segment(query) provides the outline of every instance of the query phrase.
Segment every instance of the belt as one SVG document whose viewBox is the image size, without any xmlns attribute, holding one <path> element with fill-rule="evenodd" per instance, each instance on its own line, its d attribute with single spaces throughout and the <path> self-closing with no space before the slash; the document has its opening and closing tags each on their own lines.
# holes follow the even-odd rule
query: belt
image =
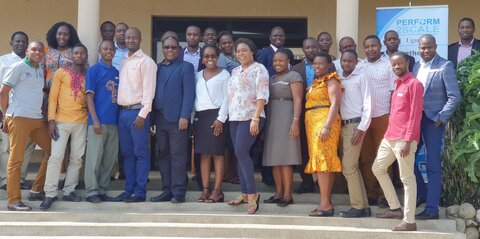
<svg viewBox="0 0 480 239">
<path fill-rule="evenodd" d="M 345 125 L 353 123 L 357 123 L 361 122 L 361 117 L 357 117 L 355 118 L 350 119 L 346 120 L 343 120 L 341 121 L 342 125 Z"/>
<path fill-rule="evenodd" d="M 273 98 L 271 100 L 287 101 L 293 101 L 293 99 L 291 98 Z"/>
<path fill-rule="evenodd" d="M 130 110 L 139 109 L 143 108 L 143 105 L 141 104 L 135 104 L 133 105 L 122 106 L 120 105 L 119 107 L 120 109 L 125 110 Z"/>
<path fill-rule="evenodd" d="M 306 111 L 317 109 L 324 108 L 330 108 L 330 106 L 322 105 L 318 105 L 320 106 L 315 106 L 306 108 Z"/>
</svg>

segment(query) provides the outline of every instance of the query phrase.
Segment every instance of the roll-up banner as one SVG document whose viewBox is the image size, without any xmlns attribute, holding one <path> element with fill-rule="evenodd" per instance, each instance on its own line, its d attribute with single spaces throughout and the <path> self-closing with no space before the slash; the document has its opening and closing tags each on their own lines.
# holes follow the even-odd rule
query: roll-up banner
<svg viewBox="0 0 480 239">
<path fill-rule="evenodd" d="M 416 61 L 420 60 L 418 45 L 418 39 L 425 34 L 431 34 L 436 38 L 437 46 L 437 53 L 444 58 L 448 58 L 448 5 L 433 5 L 431 6 L 418 6 L 396 7 L 380 7 L 376 9 L 376 32 L 378 37 L 383 41 L 385 33 L 390 30 L 395 30 L 399 35 L 401 41 L 399 50 L 405 52 L 411 56 L 415 57 Z M 385 46 L 383 46 L 382 51 L 386 51 Z"/>
</svg>

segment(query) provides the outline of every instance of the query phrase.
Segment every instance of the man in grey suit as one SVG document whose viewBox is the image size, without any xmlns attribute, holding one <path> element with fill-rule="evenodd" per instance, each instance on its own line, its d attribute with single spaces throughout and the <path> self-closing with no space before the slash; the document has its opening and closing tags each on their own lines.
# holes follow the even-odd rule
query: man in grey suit
<svg viewBox="0 0 480 239">
<path fill-rule="evenodd" d="M 417 166 L 415 172 L 417 183 L 417 206 L 426 201 L 426 206 L 424 211 L 416 215 L 416 219 L 439 219 L 438 215 L 441 191 L 442 185 L 441 152 L 443 144 L 443 136 L 446 124 L 455 112 L 457 106 L 461 100 L 461 96 L 454 66 L 451 61 L 446 60 L 436 53 L 437 47 L 435 37 L 429 34 L 425 34 L 419 40 L 419 48 L 421 60 L 414 65 L 413 73 L 416 77 L 424 86 L 424 107 L 422 115 L 421 128 L 421 137 L 417 150 L 425 144 L 427 168 L 428 188 Z"/>
</svg>

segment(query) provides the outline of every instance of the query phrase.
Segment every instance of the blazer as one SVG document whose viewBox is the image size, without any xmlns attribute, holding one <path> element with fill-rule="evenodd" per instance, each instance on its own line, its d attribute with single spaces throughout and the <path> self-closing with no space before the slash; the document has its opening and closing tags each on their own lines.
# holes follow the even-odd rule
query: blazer
<svg viewBox="0 0 480 239">
<path fill-rule="evenodd" d="M 275 53 L 274 49 L 270 46 L 267 46 L 258 51 L 256 55 L 256 60 L 257 62 L 262 64 L 265 66 L 269 73 L 269 76 L 272 77 L 275 73 L 275 71 L 273 67 L 273 58 Z"/>
<path fill-rule="evenodd" d="M 424 88 L 424 112 L 427 118 L 428 118 L 435 122 L 440 121 L 445 124 L 453 115 L 461 99 L 461 96 L 454 66 L 453 66 L 452 62 L 448 61 L 437 54 L 432 63 Z M 416 76 L 418 73 L 420 66 L 420 62 L 416 62 L 412 73 Z"/>
<path fill-rule="evenodd" d="M 455 68 L 457 68 L 458 63 L 457 61 L 459 46 L 459 42 L 457 42 L 450 44 L 448 47 L 448 60 L 452 62 Z M 474 49 L 478 51 L 480 51 L 480 40 L 474 39 L 473 42 L 472 46 L 472 50 Z M 473 55 L 473 50 L 472 53 Z"/>
<path fill-rule="evenodd" d="M 190 119 L 195 98 L 195 81 L 194 68 L 191 63 L 183 61 L 183 58 L 178 58 L 172 62 L 169 71 L 170 71 L 165 78 L 161 79 L 161 72 L 166 67 L 162 67 L 162 63 L 158 64 L 157 79 L 157 88 L 154 100 L 154 110 L 161 110 L 166 120 L 166 121 L 174 123 L 178 122 L 180 118 Z"/>
</svg>

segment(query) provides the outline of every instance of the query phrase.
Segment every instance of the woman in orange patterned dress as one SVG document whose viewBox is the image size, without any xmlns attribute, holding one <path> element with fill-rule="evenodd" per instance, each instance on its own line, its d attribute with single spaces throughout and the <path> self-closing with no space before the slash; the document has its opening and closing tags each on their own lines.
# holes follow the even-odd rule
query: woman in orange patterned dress
<svg viewBox="0 0 480 239">
<path fill-rule="evenodd" d="M 333 216 L 334 212 L 334 206 L 331 200 L 331 192 L 334 180 L 334 172 L 341 172 L 341 162 L 337 154 L 340 136 L 341 124 L 339 113 L 339 107 L 341 102 L 342 92 L 342 88 L 339 77 L 336 72 L 330 73 L 329 70 L 332 63 L 332 59 L 330 55 L 326 53 L 318 53 L 314 59 L 314 65 L 315 79 L 312 85 L 307 89 L 306 98 L 306 109 L 305 118 L 306 130 L 310 159 L 305 169 L 305 173 L 315 174 L 320 188 L 320 203 L 318 207 L 309 213 L 309 215 L 318 217 Z"/>
</svg>

